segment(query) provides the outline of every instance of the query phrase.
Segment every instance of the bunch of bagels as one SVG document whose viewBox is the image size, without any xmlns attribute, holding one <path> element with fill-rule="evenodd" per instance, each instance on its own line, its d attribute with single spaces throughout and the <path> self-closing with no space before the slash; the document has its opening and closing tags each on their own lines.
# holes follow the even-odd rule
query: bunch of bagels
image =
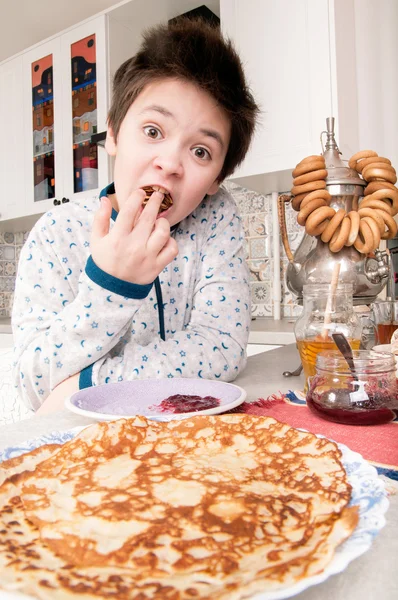
<svg viewBox="0 0 398 600">
<path fill-rule="evenodd" d="M 293 171 L 292 206 L 298 213 L 297 222 L 304 227 L 309 235 L 320 236 L 322 241 L 328 244 L 331 252 L 338 252 L 345 246 L 354 246 L 361 254 L 368 254 L 377 249 L 381 239 L 392 239 L 397 234 L 397 225 L 393 217 L 398 213 L 398 188 L 394 185 L 397 181 L 397 175 L 389 159 L 378 156 L 376 152 L 367 150 L 354 154 L 348 163 L 349 167 L 356 170 L 367 184 L 364 191 L 364 198 L 348 212 L 342 208 L 336 210 L 330 206 L 332 198 L 326 188 L 327 173 L 324 156 L 312 155 L 302 160 Z"/>
</svg>

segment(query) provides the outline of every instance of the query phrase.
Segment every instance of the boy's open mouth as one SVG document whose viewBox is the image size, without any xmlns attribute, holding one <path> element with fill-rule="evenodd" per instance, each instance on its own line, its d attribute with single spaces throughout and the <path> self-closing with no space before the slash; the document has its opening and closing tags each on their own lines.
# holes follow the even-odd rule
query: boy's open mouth
<svg viewBox="0 0 398 600">
<path fill-rule="evenodd" d="M 155 191 L 162 191 L 164 197 L 160 206 L 159 210 L 159 214 L 165 211 L 170 208 L 173 204 L 173 200 L 169 192 L 163 192 L 163 188 L 155 186 L 156 187 L 148 186 L 144 186 L 142 189 L 146 192 L 146 197 L 141 205 L 145 206 L 149 199 L 154 192 Z"/>
</svg>

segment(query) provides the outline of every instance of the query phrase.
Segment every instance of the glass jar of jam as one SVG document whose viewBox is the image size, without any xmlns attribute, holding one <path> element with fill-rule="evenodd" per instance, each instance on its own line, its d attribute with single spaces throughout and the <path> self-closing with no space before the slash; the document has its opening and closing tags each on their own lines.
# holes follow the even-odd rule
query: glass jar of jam
<svg viewBox="0 0 398 600">
<path fill-rule="evenodd" d="M 309 387 L 306 398 L 308 408 L 317 415 L 328 420 L 351 425 L 374 425 L 386 423 L 394 420 L 398 413 L 398 388 L 395 370 L 395 357 L 390 353 L 371 350 L 353 350 L 355 372 L 350 371 L 347 363 L 339 351 L 333 351 L 323 352 L 317 355 L 315 376 L 310 378 Z"/>
<path fill-rule="evenodd" d="M 331 284 L 314 283 L 316 284 L 304 284 L 303 289 L 303 311 L 295 324 L 294 331 L 305 377 L 304 393 L 308 390 L 308 378 L 314 375 L 317 355 L 322 351 L 338 349 L 332 337 L 332 333 L 343 333 L 353 349 L 360 349 L 362 325 L 353 309 L 353 289 L 352 284 L 339 284 L 331 297 Z"/>
</svg>

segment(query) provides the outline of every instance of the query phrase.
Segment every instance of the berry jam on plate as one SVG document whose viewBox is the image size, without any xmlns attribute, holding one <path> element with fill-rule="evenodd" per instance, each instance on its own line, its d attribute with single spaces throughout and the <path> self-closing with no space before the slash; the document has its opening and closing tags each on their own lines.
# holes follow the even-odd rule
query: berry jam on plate
<svg viewBox="0 0 398 600">
<path fill-rule="evenodd" d="M 210 396 L 201 397 L 197 395 L 179 394 L 175 394 L 163 400 L 159 405 L 150 408 L 158 409 L 162 412 L 181 413 L 193 412 L 210 409 L 220 405 L 220 399 Z"/>
</svg>

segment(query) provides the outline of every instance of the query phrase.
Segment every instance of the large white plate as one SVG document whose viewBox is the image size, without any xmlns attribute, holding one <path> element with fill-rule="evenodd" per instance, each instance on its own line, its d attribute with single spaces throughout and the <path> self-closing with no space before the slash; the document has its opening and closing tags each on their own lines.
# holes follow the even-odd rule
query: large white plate
<svg viewBox="0 0 398 600">
<path fill-rule="evenodd" d="M 342 461 L 346 470 L 349 482 L 352 486 L 352 497 L 349 505 L 359 505 L 359 524 L 348 540 L 338 547 L 331 562 L 322 573 L 312 577 L 305 578 L 293 585 L 278 592 L 265 592 L 254 595 L 250 600 L 282 600 L 296 595 L 309 587 L 324 581 L 332 575 L 344 571 L 350 562 L 367 551 L 381 528 L 385 525 L 385 514 L 389 505 L 384 483 L 379 477 L 375 468 L 367 463 L 360 454 L 352 451 L 345 445 L 337 443 L 343 455 Z M 77 427 L 66 432 L 54 432 L 26 442 L 17 446 L 11 446 L 0 452 L 0 462 L 27 452 L 45 444 L 54 443 L 63 443 L 75 437 L 84 427 Z M 0 591 L 0 600 L 35 600 L 32 596 Z"/>
<path fill-rule="evenodd" d="M 237 385 L 212 380 L 181 378 L 171 378 L 169 379 L 149 379 L 125 381 L 118 383 L 101 385 L 80 390 L 65 400 L 65 407 L 75 413 L 102 421 L 113 420 L 124 417 L 128 418 L 137 415 L 142 415 L 150 419 L 166 421 L 174 419 L 182 419 L 196 415 L 213 415 L 228 411 L 244 402 L 247 393 Z M 220 400 L 220 404 L 216 407 L 198 411 L 175 414 L 163 412 L 156 408 L 161 401 L 176 394 L 204 396 L 211 396 Z"/>
</svg>

